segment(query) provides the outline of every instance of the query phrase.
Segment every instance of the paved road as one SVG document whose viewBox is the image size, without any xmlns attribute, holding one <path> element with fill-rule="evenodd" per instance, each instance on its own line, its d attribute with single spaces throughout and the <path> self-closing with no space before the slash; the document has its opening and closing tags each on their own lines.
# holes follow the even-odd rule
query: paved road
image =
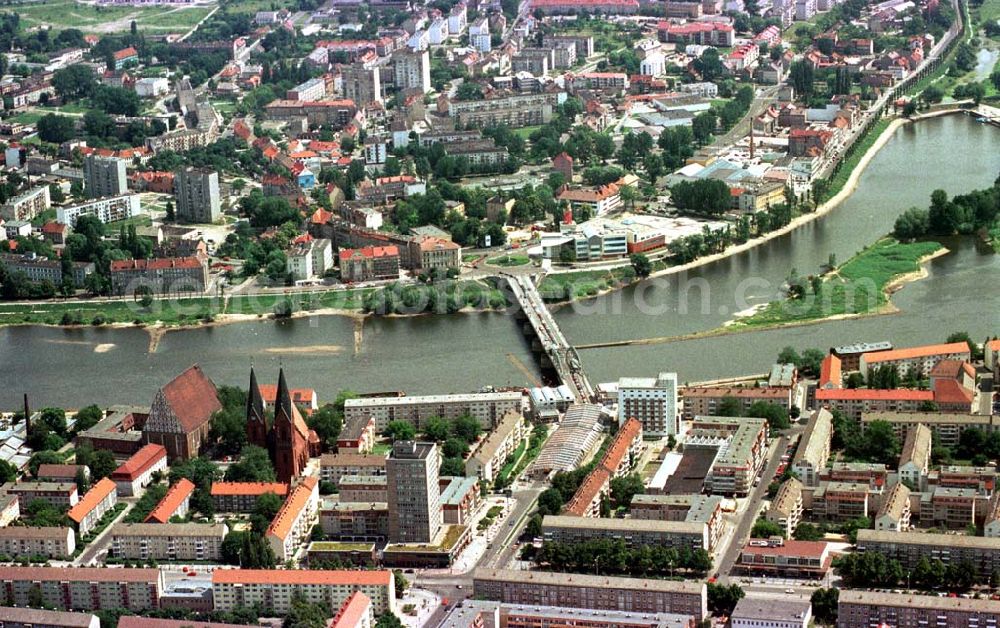
<svg viewBox="0 0 1000 628">
<path fill-rule="evenodd" d="M 127 508 L 122 511 L 104 530 L 98 537 L 94 539 L 73 563 L 78 566 L 87 566 L 93 561 L 106 549 L 110 539 L 110 533 L 114 528 L 126 515 L 134 506 L 136 498 L 126 498 L 121 501 L 128 501 Z"/>
<path fill-rule="evenodd" d="M 788 434 L 784 434 L 772 443 L 767 463 L 762 474 L 760 483 L 752 492 L 745 510 L 740 518 L 735 530 L 719 564 L 718 572 L 722 583 L 726 583 L 741 550 L 749 538 L 751 529 L 757 518 L 757 514 L 766 495 L 768 486 L 775 473 L 790 440 L 790 435 L 794 430 L 801 431 L 802 427 L 797 426 Z"/>
</svg>

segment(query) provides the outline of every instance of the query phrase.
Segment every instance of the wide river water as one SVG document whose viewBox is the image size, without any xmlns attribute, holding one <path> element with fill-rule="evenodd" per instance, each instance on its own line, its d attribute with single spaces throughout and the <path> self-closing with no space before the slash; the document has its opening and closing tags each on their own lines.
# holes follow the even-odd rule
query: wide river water
<svg viewBox="0 0 1000 628">
<path fill-rule="evenodd" d="M 154 353 L 149 353 L 149 334 L 142 329 L 17 327 L 0 328 L 0 407 L 17 408 L 23 392 L 30 393 L 33 406 L 127 403 L 148 404 L 155 390 L 195 361 L 219 384 L 245 385 L 251 363 L 265 382 L 275 379 L 279 363 L 285 367 L 291 386 L 315 387 L 323 402 L 345 388 L 360 391 L 406 390 L 409 394 L 467 392 L 485 385 L 525 385 L 538 377 L 537 368 L 513 317 L 495 312 L 446 316 L 366 319 L 359 350 L 355 351 L 355 321 L 341 316 L 320 316 L 281 322 L 261 321 L 167 332 Z M 780 286 L 793 267 L 800 275 L 815 272 L 834 254 L 840 262 L 890 230 L 896 217 L 909 206 L 927 206 L 932 189 L 944 188 L 951 196 L 989 185 L 1000 173 L 1000 129 L 983 125 L 966 116 L 948 116 L 901 127 L 865 170 L 853 195 L 833 211 L 787 235 L 683 275 L 645 282 L 620 292 L 559 309 L 555 316 L 571 343 L 584 344 L 618 340 L 675 336 L 715 328 L 746 308 L 780 297 Z M 656 344 L 582 350 L 581 357 L 593 382 L 606 381 L 627 375 L 646 376 L 661 370 L 676 371 L 683 382 L 765 371 L 783 345 L 825 348 L 848 342 L 890 340 L 898 346 L 940 341 L 952 330 L 966 330 L 978 338 L 1000 332 L 1000 255 L 980 251 L 967 239 L 948 243 L 952 253 L 928 263 L 929 277 L 908 285 L 892 299 L 901 312 L 896 314 Z"/>
</svg>

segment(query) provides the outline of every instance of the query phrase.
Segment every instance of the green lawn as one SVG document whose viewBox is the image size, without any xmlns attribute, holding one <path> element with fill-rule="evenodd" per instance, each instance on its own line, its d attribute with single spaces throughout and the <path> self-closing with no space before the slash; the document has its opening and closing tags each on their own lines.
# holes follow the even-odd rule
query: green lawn
<svg viewBox="0 0 1000 628">
<path fill-rule="evenodd" d="M 147 214 L 140 214 L 128 219 L 108 223 L 107 228 L 107 233 L 113 234 L 119 231 L 121 227 L 128 227 L 133 225 L 137 227 L 148 227 L 152 225 L 152 218 Z"/>
<path fill-rule="evenodd" d="M 890 124 L 890 120 L 886 118 L 880 118 L 864 136 L 855 142 L 853 152 L 841 162 L 840 167 L 830 180 L 826 198 L 830 198 L 836 195 L 845 185 L 851 174 L 860 162 L 863 156 L 873 145 Z"/>
<path fill-rule="evenodd" d="M 507 267 L 520 266 L 528 264 L 530 260 L 527 255 L 507 255 L 492 259 L 490 263 L 498 266 Z"/>
<path fill-rule="evenodd" d="M 897 277 L 920 270 L 919 260 L 941 249 L 941 245 L 936 242 L 901 243 L 891 238 L 885 238 L 860 252 L 823 280 L 818 294 L 813 293 L 812 288 L 807 285 L 807 294 L 802 298 L 772 302 L 752 316 L 738 320 L 732 327 L 741 328 L 772 326 L 787 323 L 817 320 L 839 315 L 874 313 L 888 303 L 889 299 L 886 288 Z"/>
<path fill-rule="evenodd" d="M 540 124 L 535 126 L 530 126 L 514 129 L 514 133 L 526 140 L 528 140 L 533 132 L 541 128 Z"/>
<path fill-rule="evenodd" d="M 58 30 L 66 28 L 77 28 L 90 33 L 126 32 L 129 28 L 131 21 L 135 21 L 140 29 L 151 31 L 185 31 L 191 28 L 211 11 L 211 7 L 104 7 L 80 4 L 72 0 L 43 0 L 39 2 L 5 5 L 2 10 L 6 12 L 16 12 L 20 15 L 22 27 L 46 26 Z"/>
<path fill-rule="evenodd" d="M 570 273 L 548 274 L 539 287 L 539 291 L 544 299 L 550 301 L 583 298 L 595 295 L 604 290 L 630 283 L 635 280 L 635 273 L 630 265 L 609 270 L 591 271 L 583 271 Z"/>
</svg>

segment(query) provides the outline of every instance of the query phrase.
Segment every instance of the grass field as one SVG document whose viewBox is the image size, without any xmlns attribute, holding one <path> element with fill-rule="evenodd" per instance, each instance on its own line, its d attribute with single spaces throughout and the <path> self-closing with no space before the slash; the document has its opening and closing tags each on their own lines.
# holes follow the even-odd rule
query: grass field
<svg viewBox="0 0 1000 628">
<path fill-rule="evenodd" d="M 510 254 L 495 258 L 489 263 L 503 267 L 510 267 L 526 265 L 530 261 L 527 255 L 508 255 Z"/>
<path fill-rule="evenodd" d="M 364 290 L 340 290 L 287 296 L 282 294 L 240 295 L 225 300 L 212 296 L 157 299 L 147 308 L 131 300 L 83 303 L 74 301 L 41 301 L 29 304 L 0 304 L 0 326 L 29 323 L 42 324 L 69 324 L 129 323 L 146 325 L 160 323 L 170 326 L 193 325 L 210 321 L 220 314 L 234 314 L 265 317 L 273 315 L 276 305 L 290 299 L 295 312 L 307 312 L 331 308 L 352 310 L 361 308 Z"/>
<path fill-rule="evenodd" d="M 547 275 L 539 287 L 540 293 L 545 300 L 553 301 L 582 298 L 595 295 L 604 290 L 629 283 L 635 279 L 635 273 L 630 265 L 609 270 L 593 271 L 583 271 L 571 273 L 551 274 Z"/>
<path fill-rule="evenodd" d="M 514 133 L 526 140 L 528 140 L 533 132 L 541 128 L 540 124 L 535 126 L 529 126 L 516 129 L 513 130 Z"/>
<path fill-rule="evenodd" d="M 848 314 L 863 314 L 876 312 L 888 302 L 887 286 L 899 276 L 918 271 L 920 267 L 919 260 L 941 249 L 941 245 L 936 242 L 901 243 L 891 238 L 886 238 L 865 249 L 850 259 L 833 274 L 824 279 L 817 295 L 807 286 L 807 294 L 802 298 L 773 302 L 753 315 L 739 320 L 732 327 L 737 328 L 772 326 L 787 323 L 808 321 Z"/>
<path fill-rule="evenodd" d="M 72 0 L 45 0 L 38 2 L 5 5 L 0 12 L 18 12 L 23 27 L 47 26 L 57 30 L 68 28 L 78 28 L 87 33 L 102 33 L 125 32 L 129 30 L 131 21 L 135 21 L 140 29 L 148 31 L 179 32 L 189 30 L 211 11 L 211 7 L 101 7 L 82 4 Z"/>
</svg>

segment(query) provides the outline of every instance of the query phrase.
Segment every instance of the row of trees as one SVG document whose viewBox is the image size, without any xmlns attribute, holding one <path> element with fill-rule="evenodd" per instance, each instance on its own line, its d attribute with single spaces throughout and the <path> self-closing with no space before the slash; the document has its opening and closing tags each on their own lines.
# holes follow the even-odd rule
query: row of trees
<svg viewBox="0 0 1000 628">
<path fill-rule="evenodd" d="M 596 539 L 577 543 L 546 542 L 535 556 L 535 561 L 544 568 L 562 572 L 612 574 L 639 576 L 673 576 L 679 572 L 698 577 L 704 576 L 712 567 L 712 559 L 705 549 L 692 550 L 687 547 L 675 548 L 662 545 L 644 545 L 628 547 L 624 540 Z"/>
<path fill-rule="evenodd" d="M 975 564 L 968 561 L 946 564 L 937 559 L 931 560 L 923 556 L 910 571 L 904 569 L 900 562 L 876 551 L 867 551 L 847 554 L 834 561 L 834 567 L 843 579 L 846 586 L 864 588 L 891 588 L 905 583 L 907 588 L 914 587 L 924 589 L 947 589 L 955 591 L 965 591 L 977 584 L 1000 581 L 1000 574 L 980 574 Z"/>
</svg>

